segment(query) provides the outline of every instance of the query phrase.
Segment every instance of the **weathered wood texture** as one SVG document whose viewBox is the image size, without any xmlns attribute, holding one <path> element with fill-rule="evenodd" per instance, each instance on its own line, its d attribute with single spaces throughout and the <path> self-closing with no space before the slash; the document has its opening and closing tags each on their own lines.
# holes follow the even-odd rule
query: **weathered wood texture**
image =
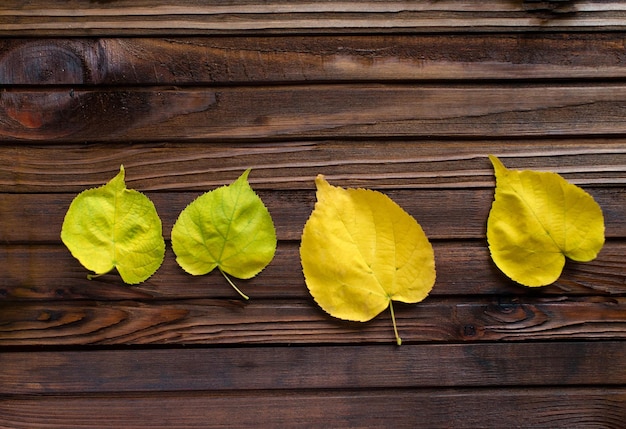
<svg viewBox="0 0 626 429">
<path fill-rule="evenodd" d="M 623 427 L 626 420 L 626 118 L 626 6 L 610 1 L 378 2 L 260 2 L 249 0 L 223 2 L 131 0 L 89 2 L 4 0 L 0 10 L 0 427 L 459 427 Z M 106 183 L 119 169 L 124 164 L 128 186 L 146 193 L 156 204 L 167 241 L 178 213 L 199 194 L 230 182 L 251 167 L 250 180 L 274 217 L 279 241 L 275 260 L 256 278 L 237 283 L 253 299 L 244 303 L 218 273 L 194 278 L 178 268 L 169 241 L 164 265 L 146 283 L 127 287 L 114 272 L 93 280 L 60 242 L 61 222 L 72 199 L 79 191 Z M 395 346 L 388 312 L 363 325 L 332 319 L 317 306 L 306 289 L 298 254 L 301 231 L 315 203 L 314 177 L 322 172 L 333 184 L 384 191 L 420 222 L 436 250 L 437 282 L 430 296 L 420 304 L 395 306 L 403 346 Z M 509 281 L 491 262 L 484 233 L 495 184 L 487 154 L 498 154 L 508 167 L 556 171 L 594 196 L 604 211 L 607 241 L 596 261 L 568 264 L 558 282 L 543 288 L 526 288 Z"/>
<path fill-rule="evenodd" d="M 329 422 L 337 428 L 372 427 L 414 428 L 421 426 L 446 428 L 509 427 L 512 423 L 518 427 L 551 428 L 557 427 L 620 428 L 623 424 L 626 390 L 622 388 L 524 389 L 514 388 L 495 393 L 491 390 L 477 389 L 396 389 L 331 391 L 325 390 L 306 390 L 302 391 L 278 390 L 247 392 L 188 393 L 126 394 L 111 396 L 98 395 L 27 397 L 11 397 L 0 403 L 0 411 L 7 428 L 37 428 L 58 427 L 87 428 L 161 428 L 182 427 L 188 428 L 273 427 L 328 427 Z"/>
<path fill-rule="evenodd" d="M 409 345 L 399 348 L 374 346 L 258 347 L 119 350 L 12 352 L 0 356 L 0 361 L 5 369 L 0 375 L 0 393 L 16 395 L 135 392 L 231 390 L 312 389 L 390 388 L 485 387 L 520 385 L 533 386 L 558 385 L 619 386 L 626 383 L 626 362 L 619 359 L 626 351 L 624 341 L 548 343 L 550 342 Z M 604 356 L 613 363 L 608 366 L 598 356 Z M 533 371 L 519 371 L 524 366 L 533 367 Z M 380 371 L 382 361 L 386 362 L 384 371 Z"/>
<path fill-rule="evenodd" d="M 27 85 L 87 84 L 110 85 L 182 85 L 252 83 L 259 85 L 281 82 L 298 83 L 316 81 L 332 82 L 429 80 L 433 81 L 490 79 L 527 81 L 534 79 L 580 79 L 623 78 L 626 72 L 625 57 L 622 41 L 611 33 L 525 33 L 519 34 L 488 34 L 472 33 L 420 36 L 389 34 L 366 36 L 333 34 L 329 36 L 238 37 L 134 38 L 24 39 L 1 39 L 0 46 L 5 53 L 0 61 L 4 83 Z"/>
<path fill-rule="evenodd" d="M 101 302 L 85 301 L 65 303 L 26 304 L 18 303 L 2 307 L 0 346 L 21 345 L 148 344 L 262 344 L 355 343 L 363 342 L 388 343 L 393 334 L 388 312 L 365 325 L 333 320 L 309 301 L 257 300 L 248 304 L 227 300 L 196 299 L 147 303 L 137 302 Z M 520 299 L 505 298 L 494 301 L 473 298 L 471 302 L 466 298 L 441 300 L 432 298 L 418 307 L 408 307 L 397 304 L 396 320 L 405 342 L 501 340 L 505 341 L 579 339 L 626 339 L 626 301 L 622 298 L 558 298 Z"/>
<path fill-rule="evenodd" d="M 622 3 L 614 1 L 510 1 L 470 2 L 458 0 L 446 0 L 411 2 L 389 1 L 348 1 L 330 2 L 318 0 L 308 0 L 286 2 L 245 0 L 222 2 L 207 2 L 200 0 L 180 0 L 174 5 L 165 0 L 126 0 L 90 2 L 86 4 L 79 0 L 46 2 L 47 7 L 43 10 L 38 0 L 26 5 L 20 0 L 5 0 L 0 8 L 0 32 L 10 35 L 69 35 L 114 34 L 119 35 L 168 34 L 194 34 L 210 32 L 220 34 L 269 34 L 358 32 L 362 33 L 424 31 L 432 32 L 455 31 L 517 31 L 566 29 L 570 30 L 591 29 L 624 29 L 626 25 L 626 9 Z"/>
<path fill-rule="evenodd" d="M 104 130 L 108 138 L 137 141 L 170 141 L 201 140 L 212 141 L 333 138 L 456 137 L 519 137 L 549 135 L 575 136 L 612 135 L 620 136 L 626 133 L 626 113 L 622 102 L 626 95 L 626 84 L 494 84 L 490 87 L 465 85 L 368 83 L 364 84 L 324 84 L 312 86 L 221 87 L 204 89 L 147 88 L 103 89 L 6 89 L 3 94 L 0 141 L 40 140 L 44 143 L 71 141 L 100 141 Z"/>
</svg>

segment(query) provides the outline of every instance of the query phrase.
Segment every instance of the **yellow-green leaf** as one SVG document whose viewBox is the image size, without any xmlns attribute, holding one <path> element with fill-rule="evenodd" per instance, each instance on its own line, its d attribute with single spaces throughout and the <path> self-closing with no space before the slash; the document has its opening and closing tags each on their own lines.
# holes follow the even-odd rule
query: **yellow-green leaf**
<svg viewBox="0 0 626 429">
<path fill-rule="evenodd" d="M 217 267 L 229 282 L 244 298 L 248 299 L 230 280 L 225 273 L 241 279 L 248 279 L 254 277 L 270 263 L 274 256 L 277 243 L 275 228 L 270 214 L 262 201 L 250 186 L 247 179 L 250 169 L 248 169 L 233 183 L 203 194 L 191 203 L 182 211 L 173 227 L 171 235 L 172 245 L 178 263 L 184 270 L 193 275 L 205 275 Z"/>
<path fill-rule="evenodd" d="M 330 185 L 321 174 L 315 180 L 317 188 L 317 201 L 314 209 L 304 228 L 300 250 L 301 260 L 307 286 L 315 301 L 329 314 L 340 319 L 365 322 L 371 319 L 390 306 L 397 343 L 401 342 L 396 326 L 392 301 L 415 303 L 424 299 L 433 287 L 435 280 L 435 262 L 432 247 L 418 222 L 387 196 L 377 191 L 362 189 L 345 189 Z"/>
<path fill-rule="evenodd" d="M 134 284 L 145 281 L 159 268 L 163 261 L 165 250 L 161 221 L 152 202 L 143 194 L 135 190 L 127 189 L 124 180 L 124 169 L 121 165 L 120 171 L 112 180 L 103 186 L 81 192 L 72 202 L 66 214 L 61 231 L 61 238 L 72 254 L 76 258 L 88 269 L 99 275 L 105 274 L 116 268 L 124 282 Z"/>
<path fill-rule="evenodd" d="M 602 211 L 591 195 L 552 172 L 520 171 L 507 169 L 496 156 L 489 156 L 495 171 L 496 183 L 495 196 L 487 223 L 487 237 L 492 258 L 496 265 L 511 279 L 526 286 L 542 286 L 550 284 L 557 280 L 561 274 L 567 257 L 573 260 L 583 262 L 593 260 L 604 245 L 604 221 Z"/>
</svg>

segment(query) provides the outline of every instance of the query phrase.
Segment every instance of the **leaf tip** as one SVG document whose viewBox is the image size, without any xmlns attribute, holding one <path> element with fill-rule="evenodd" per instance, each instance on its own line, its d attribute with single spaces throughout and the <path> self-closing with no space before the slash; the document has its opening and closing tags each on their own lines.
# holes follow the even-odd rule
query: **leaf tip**
<svg viewBox="0 0 626 429">
<path fill-rule="evenodd" d="M 507 169 L 504 165 L 500 160 L 499 158 L 494 155 L 490 154 L 488 156 L 494 168 L 496 175 L 500 172 L 506 171 Z"/>
<path fill-rule="evenodd" d="M 125 170 L 123 164 L 122 165 L 121 163 L 119 172 L 106 184 L 110 185 L 116 188 L 124 188 L 126 187 L 125 180 Z"/>
<path fill-rule="evenodd" d="M 240 179 L 248 180 L 248 177 L 251 171 L 251 168 L 248 168 L 241 174 Z"/>
<path fill-rule="evenodd" d="M 315 179 L 315 183 L 318 197 L 318 201 L 320 199 L 322 194 L 324 194 L 334 187 L 328 182 L 323 174 L 318 174 Z"/>
<path fill-rule="evenodd" d="M 119 178 L 123 180 L 125 179 L 125 169 L 123 164 L 120 164 L 119 172 L 114 179 L 117 178 Z"/>
</svg>

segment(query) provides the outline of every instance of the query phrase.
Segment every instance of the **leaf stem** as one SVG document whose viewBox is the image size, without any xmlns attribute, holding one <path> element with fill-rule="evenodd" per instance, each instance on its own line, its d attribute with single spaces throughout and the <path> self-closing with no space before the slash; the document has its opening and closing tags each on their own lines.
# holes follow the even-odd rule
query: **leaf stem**
<svg viewBox="0 0 626 429">
<path fill-rule="evenodd" d="M 249 297 L 242 292 L 231 280 L 222 269 L 218 267 L 219 270 L 224 277 L 231 286 L 246 300 L 249 300 Z"/>
<path fill-rule="evenodd" d="M 389 306 L 391 314 L 392 322 L 397 344 L 399 346 L 402 344 L 402 340 L 399 335 L 397 328 L 394 310 L 393 307 L 392 300 L 389 301 Z"/>
<path fill-rule="evenodd" d="M 112 272 L 114 268 L 113 267 L 110 271 L 103 273 L 88 273 L 87 275 L 87 279 L 90 280 L 103 276 Z"/>
</svg>

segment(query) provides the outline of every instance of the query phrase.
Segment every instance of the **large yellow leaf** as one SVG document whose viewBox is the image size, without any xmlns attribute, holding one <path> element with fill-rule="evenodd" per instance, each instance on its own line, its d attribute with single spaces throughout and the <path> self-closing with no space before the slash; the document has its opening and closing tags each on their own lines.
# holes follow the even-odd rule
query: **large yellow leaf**
<svg viewBox="0 0 626 429">
<path fill-rule="evenodd" d="M 487 226 L 487 237 L 492 258 L 498 267 L 514 281 L 527 286 L 542 286 L 550 284 L 558 279 L 565 264 L 565 257 L 582 262 L 589 261 L 595 258 L 604 244 L 604 222 L 601 208 L 588 193 L 552 172 L 519 171 L 507 169 L 496 156 L 490 156 L 495 171 L 496 183 L 495 197 L 489 216 Z"/>
<path fill-rule="evenodd" d="M 307 287 L 315 300 L 326 312 L 335 317 L 353 321 L 368 321 L 390 306 L 397 342 L 401 343 L 397 330 L 393 311 L 392 300 L 408 303 L 415 303 L 424 299 L 433 287 L 435 280 L 435 265 L 433 249 L 419 224 L 386 195 L 376 191 L 361 189 L 345 189 L 331 185 L 320 175 L 316 178 L 317 194 L 317 203 L 304 228 L 300 252 Z"/>
</svg>

